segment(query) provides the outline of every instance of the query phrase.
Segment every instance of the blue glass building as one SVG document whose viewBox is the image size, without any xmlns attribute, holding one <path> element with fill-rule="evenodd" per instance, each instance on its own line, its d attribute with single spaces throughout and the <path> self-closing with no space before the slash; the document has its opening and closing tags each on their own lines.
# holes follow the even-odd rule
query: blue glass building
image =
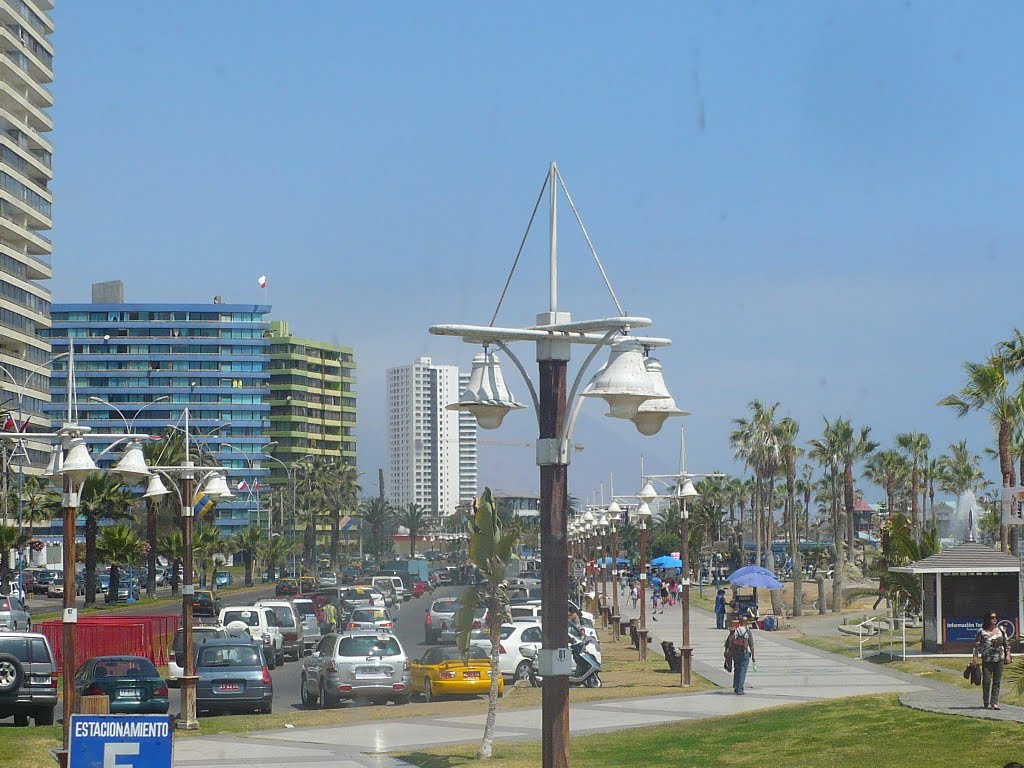
<svg viewBox="0 0 1024 768">
<path fill-rule="evenodd" d="M 226 535 L 251 523 L 267 524 L 258 511 L 259 497 L 252 490 L 256 480 L 265 485 L 270 468 L 264 468 L 264 452 L 269 441 L 269 371 L 268 306 L 247 304 L 153 304 L 103 303 L 94 290 L 93 304 L 54 304 L 51 309 L 52 329 L 48 332 L 55 356 L 68 351 L 69 340 L 73 341 L 79 422 L 101 433 L 124 433 L 128 421 L 136 432 L 160 434 L 171 424 L 183 426 L 183 410 L 189 406 L 191 435 L 229 471 L 228 481 L 237 498 L 217 504 L 216 521 Z M 67 357 L 54 362 L 51 383 L 51 403 L 45 408 L 55 427 L 65 420 L 68 406 Z M 90 450 L 100 466 L 115 461 L 120 452 L 115 448 L 110 457 L 97 456 L 111 441 L 95 440 Z M 243 479 L 250 490 L 235 490 Z"/>
</svg>

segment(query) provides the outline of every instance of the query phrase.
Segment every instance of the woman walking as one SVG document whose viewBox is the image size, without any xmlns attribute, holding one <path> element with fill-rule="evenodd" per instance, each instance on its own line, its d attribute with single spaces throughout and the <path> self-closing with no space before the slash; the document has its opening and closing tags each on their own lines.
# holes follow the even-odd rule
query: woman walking
<svg viewBox="0 0 1024 768">
<path fill-rule="evenodd" d="M 982 627 L 976 634 L 972 664 L 977 666 L 980 657 L 982 668 L 982 684 L 983 706 L 986 709 L 1000 710 L 998 703 L 1004 665 L 1009 664 L 1012 660 L 1008 639 L 1004 631 L 998 625 L 998 617 L 996 611 L 989 611 L 983 620 Z"/>
</svg>

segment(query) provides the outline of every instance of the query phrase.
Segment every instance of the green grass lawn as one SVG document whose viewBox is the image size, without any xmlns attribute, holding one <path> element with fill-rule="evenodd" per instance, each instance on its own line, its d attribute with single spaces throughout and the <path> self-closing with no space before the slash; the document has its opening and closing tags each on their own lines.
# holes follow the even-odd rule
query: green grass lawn
<svg viewBox="0 0 1024 768">
<path fill-rule="evenodd" d="M 869 764 L 873 768 L 997 768 L 1024 755 L 1024 726 L 925 713 L 900 706 L 895 694 L 785 707 L 748 714 L 572 738 L 570 746 L 572 763 L 590 768 L 619 768 L 623 766 L 671 766 L 675 768 L 765 768 L 772 765 L 799 768 L 847 768 Z M 462 745 L 393 755 L 422 768 L 455 768 L 475 762 L 476 745 Z M 533 768 L 541 763 L 540 743 L 496 743 L 489 768 Z"/>
</svg>

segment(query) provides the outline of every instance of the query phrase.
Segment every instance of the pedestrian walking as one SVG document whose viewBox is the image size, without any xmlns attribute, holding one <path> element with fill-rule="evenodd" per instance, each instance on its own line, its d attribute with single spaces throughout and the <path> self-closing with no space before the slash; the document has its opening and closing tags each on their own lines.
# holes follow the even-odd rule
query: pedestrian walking
<svg viewBox="0 0 1024 768">
<path fill-rule="evenodd" d="M 657 589 L 652 589 L 651 600 L 652 598 L 652 620 L 657 621 L 654 617 L 658 610 L 658 605 L 660 594 Z"/>
<path fill-rule="evenodd" d="M 1008 638 L 1002 628 L 998 626 L 998 616 L 995 610 L 988 612 L 983 620 L 981 629 L 976 634 L 972 664 L 977 665 L 980 659 L 982 670 L 982 684 L 983 708 L 988 709 L 999 710 L 999 698 L 1004 665 L 1012 662 Z"/>
<path fill-rule="evenodd" d="M 674 606 L 677 600 L 679 587 L 675 579 L 671 579 L 669 586 L 669 592 L 670 606 Z"/>
<path fill-rule="evenodd" d="M 631 588 L 631 592 L 632 606 L 634 609 L 637 608 L 639 597 L 639 592 L 638 587 L 634 584 Z"/>
<path fill-rule="evenodd" d="M 716 629 L 725 629 L 726 609 L 725 589 L 718 589 L 714 605 L 714 609 L 716 616 Z"/>
<path fill-rule="evenodd" d="M 330 634 L 336 628 L 337 622 L 337 612 L 336 608 L 332 602 L 327 602 L 324 608 L 325 625 L 326 631 L 324 634 Z"/>
<path fill-rule="evenodd" d="M 665 604 L 669 602 L 670 596 L 669 589 L 667 585 L 663 584 L 661 588 L 660 596 L 661 598 L 661 612 L 663 615 Z"/>
<path fill-rule="evenodd" d="M 727 659 L 732 660 L 733 672 L 733 689 L 735 695 L 744 695 L 745 680 L 749 664 L 755 661 L 753 634 L 748 625 L 748 620 L 746 616 L 742 616 L 737 620 L 733 620 L 733 625 L 726 639 L 724 652 Z"/>
</svg>

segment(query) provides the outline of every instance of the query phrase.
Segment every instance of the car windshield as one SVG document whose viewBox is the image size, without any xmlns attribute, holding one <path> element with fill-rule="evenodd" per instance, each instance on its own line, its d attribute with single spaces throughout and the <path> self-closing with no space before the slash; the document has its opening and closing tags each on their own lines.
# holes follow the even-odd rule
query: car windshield
<svg viewBox="0 0 1024 768">
<path fill-rule="evenodd" d="M 224 612 L 222 622 L 225 626 L 235 621 L 239 621 L 251 626 L 257 626 L 260 622 L 260 618 L 258 612 L 254 610 L 229 610 Z"/>
<path fill-rule="evenodd" d="M 262 666 L 257 649 L 251 645 L 218 645 L 216 646 L 204 646 L 200 648 L 197 661 L 197 667 L 243 667 Z"/>
<path fill-rule="evenodd" d="M 95 678 L 106 677 L 131 678 L 160 677 L 156 667 L 147 659 L 140 657 L 130 658 L 100 658 L 96 660 L 94 674 Z"/>
<path fill-rule="evenodd" d="M 435 613 L 454 613 L 458 606 L 457 600 L 439 600 L 434 602 L 432 609 Z"/>
<path fill-rule="evenodd" d="M 192 635 L 193 639 L 193 646 L 196 647 L 209 639 L 221 636 L 221 631 L 214 628 L 200 628 L 198 627 L 193 629 Z M 172 648 L 176 654 L 180 654 L 183 649 L 183 630 L 179 629 L 176 633 L 172 644 Z"/>
<path fill-rule="evenodd" d="M 383 609 L 358 609 L 353 612 L 352 617 L 352 622 L 371 622 L 387 620 L 390 618 Z"/>
<path fill-rule="evenodd" d="M 458 648 L 448 647 L 440 649 L 442 661 L 461 661 L 463 657 Z M 470 646 L 467 650 L 466 659 L 489 659 L 488 653 L 482 648 L 478 646 Z"/>
<path fill-rule="evenodd" d="M 397 640 L 392 637 L 357 636 L 342 638 L 339 645 L 338 656 L 358 657 L 379 656 L 393 656 L 401 653 L 400 647 Z"/>
</svg>

